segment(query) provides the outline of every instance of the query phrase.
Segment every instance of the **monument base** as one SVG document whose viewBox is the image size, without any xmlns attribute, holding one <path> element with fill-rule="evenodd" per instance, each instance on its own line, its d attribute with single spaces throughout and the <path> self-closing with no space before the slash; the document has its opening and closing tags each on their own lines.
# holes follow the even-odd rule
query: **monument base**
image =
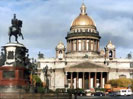
<svg viewBox="0 0 133 99">
<path fill-rule="evenodd" d="M 0 92 L 26 92 L 27 88 L 28 90 L 29 80 L 28 73 L 28 69 L 27 69 L 23 67 L 19 67 L 19 66 L 16 67 L 12 66 L 14 67 L 7 66 L 3 66 L 1 67 L 0 68 Z"/>
</svg>

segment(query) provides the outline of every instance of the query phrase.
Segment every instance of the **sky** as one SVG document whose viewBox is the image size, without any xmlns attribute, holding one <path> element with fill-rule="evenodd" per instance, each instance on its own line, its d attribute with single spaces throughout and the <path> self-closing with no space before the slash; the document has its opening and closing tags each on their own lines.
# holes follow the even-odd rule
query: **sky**
<svg viewBox="0 0 133 99">
<path fill-rule="evenodd" d="M 81 4 L 83 3 L 83 0 L 0 0 L 0 46 L 4 46 L 9 40 L 8 41 L 8 36 L 9 26 L 11 26 L 11 22 L 10 22 L 13 17 L 14 12 L 17 16 L 17 18 L 23 21 L 22 33 L 24 36 L 24 40 L 21 40 L 21 36 L 19 39 L 19 42 L 24 44 L 29 50 L 30 57 L 36 57 L 39 52 L 43 53 L 45 57 L 55 57 L 55 48 L 57 44 L 61 41 L 66 45 L 66 41 L 65 37 L 67 36 L 67 32 L 69 32 L 72 21 L 79 15 L 80 11 Z M 96 24 L 97 29 L 99 32 L 101 37 L 102 37 L 100 41 L 100 48 L 103 49 L 107 44 L 110 39 L 112 42 L 116 47 L 116 55 L 119 59 L 120 57 L 124 58 L 126 57 L 128 53 L 132 53 L 133 51 L 133 43 L 132 45 L 133 39 L 133 7 L 132 9 L 133 4 L 133 0 L 84 0 L 85 6 L 86 4 L 88 16 L 92 17 Z M 12 37 L 12 41 L 14 41 L 14 37 Z"/>
</svg>

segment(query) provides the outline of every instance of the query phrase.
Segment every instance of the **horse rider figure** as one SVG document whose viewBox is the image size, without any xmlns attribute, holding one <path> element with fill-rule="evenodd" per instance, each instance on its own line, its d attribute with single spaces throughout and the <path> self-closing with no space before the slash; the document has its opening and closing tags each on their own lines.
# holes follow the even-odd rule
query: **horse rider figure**
<svg viewBox="0 0 133 99">
<path fill-rule="evenodd" d="M 18 36 L 21 36 L 23 40 L 24 38 L 21 32 L 22 22 L 21 20 L 16 19 L 16 14 L 14 14 L 14 17 L 11 21 L 12 26 L 9 27 L 9 42 L 11 42 L 11 37 L 12 35 L 15 36 L 15 40 L 18 44 L 19 43 L 18 40 Z"/>
</svg>

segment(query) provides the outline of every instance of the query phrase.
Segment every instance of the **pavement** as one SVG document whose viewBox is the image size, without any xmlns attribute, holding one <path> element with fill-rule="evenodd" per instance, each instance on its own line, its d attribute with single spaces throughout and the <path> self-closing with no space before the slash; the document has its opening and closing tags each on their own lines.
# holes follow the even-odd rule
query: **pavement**
<svg viewBox="0 0 133 99">
<path fill-rule="evenodd" d="M 133 99 L 133 96 L 78 96 L 77 99 Z M 74 98 L 73 97 L 73 99 L 74 99 Z"/>
</svg>

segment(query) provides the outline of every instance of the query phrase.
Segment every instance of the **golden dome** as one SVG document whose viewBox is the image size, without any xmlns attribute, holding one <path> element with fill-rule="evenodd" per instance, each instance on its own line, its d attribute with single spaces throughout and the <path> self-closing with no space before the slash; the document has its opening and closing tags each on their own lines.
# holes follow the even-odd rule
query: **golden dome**
<svg viewBox="0 0 133 99">
<path fill-rule="evenodd" d="M 90 25 L 95 26 L 94 22 L 93 21 L 89 16 L 85 15 L 80 15 L 72 22 L 72 26 L 84 26 L 88 25 L 86 26 Z"/>
<path fill-rule="evenodd" d="M 83 4 L 85 3 L 83 3 L 80 9 L 81 9 L 81 13 L 80 14 L 72 23 L 71 27 L 76 26 L 96 26 L 93 20 L 87 15 L 86 10 L 86 6 Z"/>
</svg>

